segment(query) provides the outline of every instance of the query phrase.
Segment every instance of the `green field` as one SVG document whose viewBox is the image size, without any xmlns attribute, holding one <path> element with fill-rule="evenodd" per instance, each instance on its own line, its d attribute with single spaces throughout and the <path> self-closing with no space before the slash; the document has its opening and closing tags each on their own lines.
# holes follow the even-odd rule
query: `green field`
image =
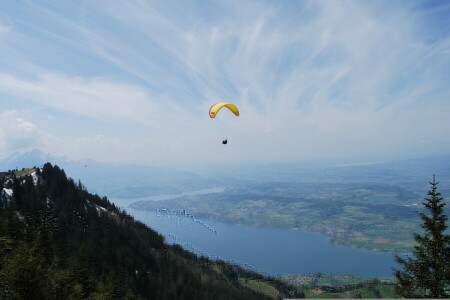
<svg viewBox="0 0 450 300">
<path fill-rule="evenodd" d="M 28 169 L 23 169 L 19 171 L 15 171 L 14 173 L 16 177 L 19 177 L 30 174 L 36 170 L 33 168 L 26 168 Z"/>
<path fill-rule="evenodd" d="M 287 283 L 296 287 L 298 291 L 304 292 L 306 298 L 398 298 L 394 290 L 394 279 L 386 279 L 364 280 L 352 275 L 332 275 L 317 273 L 315 274 L 308 274 L 288 275 L 280 276 L 279 279 Z"/>
<path fill-rule="evenodd" d="M 277 289 L 269 283 L 263 281 L 250 279 L 242 278 L 240 278 L 239 281 L 242 285 L 255 291 L 266 295 L 272 298 L 273 299 L 278 299 L 279 293 Z"/>
<path fill-rule="evenodd" d="M 236 224 L 241 224 L 253 226 L 263 226 L 322 233 L 330 237 L 333 242 L 347 246 L 362 248 L 378 251 L 385 251 L 398 253 L 411 251 L 414 244 L 413 232 L 421 232 L 420 219 L 417 213 L 422 207 L 421 203 L 422 196 L 402 188 L 386 185 L 355 186 L 340 184 L 315 185 L 281 184 L 273 183 L 265 185 L 244 185 L 228 189 L 222 193 L 191 196 L 186 196 L 164 201 L 147 201 L 135 202 L 130 206 L 136 209 L 166 209 L 175 211 L 185 209 L 191 214 L 198 217 Z"/>
</svg>

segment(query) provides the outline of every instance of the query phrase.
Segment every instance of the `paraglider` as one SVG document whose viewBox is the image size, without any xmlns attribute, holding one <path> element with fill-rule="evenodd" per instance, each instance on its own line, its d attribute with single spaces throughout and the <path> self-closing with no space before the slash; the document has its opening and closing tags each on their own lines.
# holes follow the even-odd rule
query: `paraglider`
<svg viewBox="0 0 450 300">
<path fill-rule="evenodd" d="M 211 108 L 210 107 L 209 114 L 210 118 L 215 118 L 220 110 L 224 107 L 228 108 L 234 115 L 239 116 L 240 114 L 239 110 L 238 109 L 234 104 L 221 102 L 221 103 L 214 104 Z M 228 143 L 227 138 L 224 138 L 222 142 L 222 144 L 226 144 Z"/>
<path fill-rule="evenodd" d="M 239 116 L 239 111 L 237 107 L 233 104 L 229 103 L 225 103 L 221 102 L 223 103 L 218 103 L 213 105 L 210 109 L 209 111 L 209 115 L 211 118 L 215 118 L 219 111 L 220 110 L 224 107 L 226 107 L 231 111 L 237 116 Z"/>
</svg>

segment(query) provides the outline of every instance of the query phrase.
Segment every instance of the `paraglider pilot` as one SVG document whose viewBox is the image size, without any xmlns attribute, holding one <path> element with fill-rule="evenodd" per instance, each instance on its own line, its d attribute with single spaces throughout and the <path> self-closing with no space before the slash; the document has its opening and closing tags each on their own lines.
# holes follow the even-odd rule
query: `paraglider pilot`
<svg viewBox="0 0 450 300">
<path fill-rule="evenodd" d="M 238 109 L 234 104 L 221 102 L 222 103 L 217 103 L 210 107 L 209 114 L 210 118 L 215 118 L 217 114 L 222 107 L 227 107 L 234 115 L 239 116 L 240 114 Z M 225 137 L 222 142 L 222 144 L 227 144 L 227 140 Z"/>
</svg>

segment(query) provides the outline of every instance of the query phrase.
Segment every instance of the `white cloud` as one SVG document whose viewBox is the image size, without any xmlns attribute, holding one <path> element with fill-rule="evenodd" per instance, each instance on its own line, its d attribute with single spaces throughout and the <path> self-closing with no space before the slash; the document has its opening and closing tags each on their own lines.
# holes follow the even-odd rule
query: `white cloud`
<svg viewBox="0 0 450 300">
<path fill-rule="evenodd" d="M 138 161 L 143 161 L 154 164 L 163 164 L 172 159 L 183 150 L 181 144 L 172 142 L 167 140 L 142 137 L 131 137 L 125 138 L 114 136 L 110 136 L 99 134 L 97 135 L 89 135 L 61 143 L 61 141 L 56 141 L 51 146 L 55 154 L 63 154 L 76 159 L 92 158 L 98 161 L 109 162 L 118 161 L 122 163 L 132 163 Z M 177 164 L 174 161 L 173 165 Z"/>
<path fill-rule="evenodd" d="M 71 77 L 59 74 L 46 74 L 40 75 L 36 80 L 24 79 L 0 72 L 0 91 L 18 98 L 27 99 L 52 108 L 101 120 L 114 119 L 122 119 L 138 123 L 147 124 L 154 124 L 153 120 L 158 113 L 158 108 L 150 98 L 144 89 L 134 85 L 111 81 L 100 78 L 86 79 L 79 77 Z"/>
<path fill-rule="evenodd" d="M 0 112 L 0 153 L 2 157 L 6 156 L 12 152 L 20 151 L 24 151 L 44 146 L 43 141 L 49 137 L 37 129 L 36 125 L 19 117 L 18 111 L 11 110 L 11 111 Z"/>
<path fill-rule="evenodd" d="M 6 26 L 0 23 L 0 38 L 3 34 L 4 35 L 11 31 L 11 26 Z"/>
</svg>

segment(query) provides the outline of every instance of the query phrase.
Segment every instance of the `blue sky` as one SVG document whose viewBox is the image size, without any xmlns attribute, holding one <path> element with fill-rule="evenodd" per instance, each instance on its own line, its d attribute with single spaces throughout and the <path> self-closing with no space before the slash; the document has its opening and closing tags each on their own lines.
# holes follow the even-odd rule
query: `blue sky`
<svg viewBox="0 0 450 300">
<path fill-rule="evenodd" d="M 131 1 L 20 1 L 6 0 L 0 2 L 0 158 L 14 152 L 37 148 L 56 155 L 64 155 L 74 159 L 90 158 L 102 161 L 129 162 L 175 166 L 223 161 L 285 161 L 441 154 L 450 152 L 450 1 Z M 241 109 L 239 118 L 223 110 L 214 121 L 208 117 L 209 106 L 217 102 L 232 102 Z M 224 135 L 231 141 L 225 146 L 220 143 Z"/>
</svg>

